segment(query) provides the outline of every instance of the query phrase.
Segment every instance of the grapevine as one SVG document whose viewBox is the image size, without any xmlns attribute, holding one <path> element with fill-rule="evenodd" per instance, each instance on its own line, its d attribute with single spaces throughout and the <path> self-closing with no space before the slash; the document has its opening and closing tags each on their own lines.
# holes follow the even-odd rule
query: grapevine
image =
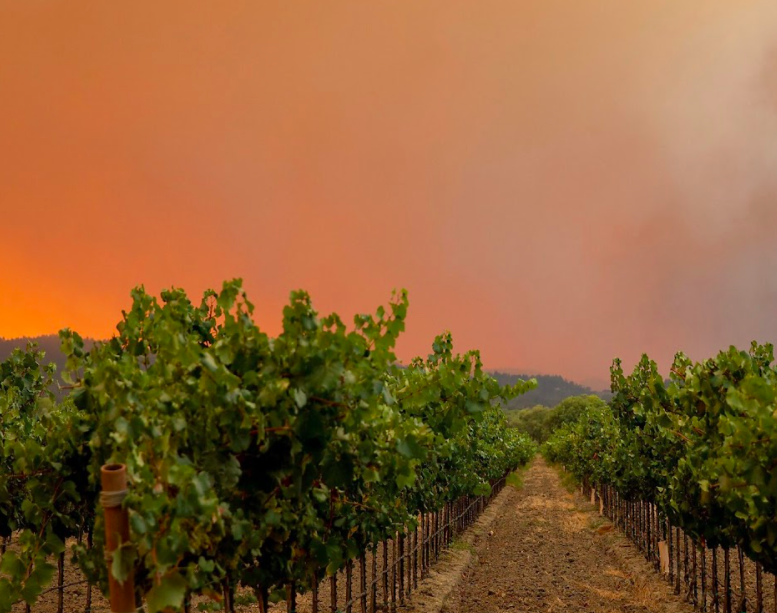
<svg viewBox="0 0 777 613">
<path fill-rule="evenodd" d="M 688 535 L 712 547 L 738 547 L 772 574 L 777 568 L 777 374 L 772 346 L 753 343 L 748 352 L 733 347 L 697 364 L 677 353 L 668 378 L 662 379 L 654 362 L 643 356 L 631 375 L 625 376 L 618 359 L 611 370 L 613 399 L 609 408 L 587 415 L 575 424 L 558 430 L 543 448 L 546 457 L 569 467 L 580 481 L 612 486 L 624 500 L 640 500 L 657 504 L 659 509 Z"/>
<path fill-rule="evenodd" d="M 120 581 L 133 574 L 138 599 L 144 599 L 150 612 L 182 608 L 186 597 L 195 593 L 217 597 L 222 585 L 244 585 L 253 590 L 263 611 L 291 585 L 300 592 L 405 526 L 413 526 L 419 513 L 436 510 L 461 495 L 485 493 L 490 483 L 533 456 L 533 443 L 508 429 L 498 404 L 533 387 L 533 380 L 502 388 L 484 371 L 477 351 L 457 356 L 449 333 L 434 340 L 431 354 L 404 367 L 398 364 L 393 348 L 404 327 L 409 300 L 403 291 L 372 315 L 358 315 L 350 328 L 336 315 L 320 316 L 306 292 L 295 292 L 284 309 L 282 332 L 272 339 L 256 325 L 251 304 L 238 280 L 225 283 L 220 291 L 208 291 L 196 305 L 178 288 L 163 292 L 158 298 L 137 287 L 113 338 L 86 351 L 83 339 L 70 329 L 59 333 L 68 361 L 70 396 L 58 403 L 48 391 L 53 372 L 39 366 L 43 357 L 33 348 L 15 354 L 3 367 L 0 426 L 3 445 L 0 479 L 0 529 L 4 535 L 16 534 L 21 547 L 6 552 L 0 564 L 0 613 L 21 599 L 32 604 L 53 575 L 52 559 L 64 551 L 66 538 L 88 531 L 94 533 L 94 548 L 77 543 L 70 552 L 88 579 L 106 591 L 108 572 Z M 130 491 L 124 503 L 129 512 L 131 536 L 105 564 L 104 529 L 97 502 L 100 466 L 118 462 L 126 465 Z"/>
</svg>

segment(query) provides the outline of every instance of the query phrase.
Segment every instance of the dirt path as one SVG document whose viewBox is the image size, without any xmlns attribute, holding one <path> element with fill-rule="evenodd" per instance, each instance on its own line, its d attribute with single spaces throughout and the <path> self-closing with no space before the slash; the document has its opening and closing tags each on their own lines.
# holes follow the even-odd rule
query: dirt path
<svg viewBox="0 0 777 613">
<path fill-rule="evenodd" d="M 501 612 L 531 613 L 556 611 L 573 612 L 689 612 L 693 609 L 679 600 L 631 545 L 613 530 L 608 520 L 599 516 L 598 509 L 564 489 L 556 472 L 539 459 L 524 474 L 524 486 L 520 491 L 510 490 L 506 501 L 490 528 L 493 534 L 478 540 L 475 545 L 476 558 L 442 609 L 448 613 Z"/>
</svg>

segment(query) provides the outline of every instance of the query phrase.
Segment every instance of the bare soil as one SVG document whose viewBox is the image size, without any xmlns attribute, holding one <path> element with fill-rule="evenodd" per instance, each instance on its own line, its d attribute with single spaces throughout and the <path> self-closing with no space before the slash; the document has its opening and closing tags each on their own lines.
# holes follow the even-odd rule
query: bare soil
<svg viewBox="0 0 777 613">
<path fill-rule="evenodd" d="M 473 561 L 441 609 L 446 613 L 491 612 L 512 611 L 526 613 L 559 611 L 580 612 L 676 613 L 693 611 L 692 607 L 673 594 L 670 586 L 654 571 L 641 554 L 602 517 L 593 505 L 562 487 L 558 474 L 538 458 L 524 475 L 524 486 L 519 492 L 508 487 L 502 494 L 506 499 L 488 533 L 475 543 Z"/>
</svg>

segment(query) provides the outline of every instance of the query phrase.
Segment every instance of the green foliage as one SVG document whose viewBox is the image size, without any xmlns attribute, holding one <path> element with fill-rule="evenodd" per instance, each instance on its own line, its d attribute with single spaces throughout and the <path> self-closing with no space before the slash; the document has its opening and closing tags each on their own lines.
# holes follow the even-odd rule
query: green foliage
<svg viewBox="0 0 777 613">
<path fill-rule="evenodd" d="M 522 432 L 534 440 L 540 443 L 544 442 L 550 434 L 547 430 L 546 425 L 547 417 L 552 409 L 540 405 L 532 407 L 518 410 L 510 410 L 506 412 L 507 422 L 509 426 Z"/>
<path fill-rule="evenodd" d="M 58 374 L 65 372 L 67 358 L 61 349 L 61 341 L 58 334 L 8 339 L 0 338 L 0 363 L 9 360 L 15 350 L 24 351 L 29 345 L 34 345 L 36 351 L 40 352 L 40 369 L 53 369 L 51 380 L 48 390 L 52 392 L 55 398 L 61 400 L 67 395 L 67 389 L 61 388 L 62 382 Z M 94 339 L 84 338 L 85 348 L 90 348 L 94 343 Z"/>
<path fill-rule="evenodd" d="M 412 524 L 420 511 L 436 509 L 461 495 L 486 493 L 491 483 L 533 456 L 536 447 L 526 436 L 508 428 L 500 404 L 534 387 L 533 380 L 503 387 L 483 371 L 478 352 L 455 355 L 449 333 L 435 338 L 430 356 L 398 367 L 393 349 L 409 307 L 405 292 L 372 315 L 358 315 L 350 328 L 336 315 L 319 316 L 305 292 L 295 292 L 284 310 L 282 333 L 271 339 L 257 327 L 240 281 L 232 281 L 195 304 L 180 290 L 164 291 L 160 300 L 138 287 L 113 339 L 87 349 L 81 336 L 66 329 L 60 334 L 74 392 L 59 405 L 48 391 L 52 369 L 40 369 L 41 353 L 17 352 L 2 365 L 0 487 L 0 530 L 19 536 L 19 547 L 5 553 L 0 564 L 0 613 L 21 597 L 32 603 L 52 576 L 51 558 L 63 550 L 65 537 L 94 526 L 94 549 L 76 546 L 73 554 L 89 580 L 106 589 L 109 571 L 121 581 L 132 572 L 138 594 L 146 598 L 150 613 L 181 607 L 187 593 L 213 594 L 223 580 L 252 587 L 261 604 L 278 597 L 291 582 L 304 591 L 315 574 L 330 573 L 403 525 Z M 118 462 L 127 466 L 131 539 L 105 564 L 103 514 L 95 512 L 101 465 Z"/>
<path fill-rule="evenodd" d="M 540 444 L 544 443 L 556 430 L 565 425 L 576 422 L 585 412 L 592 408 L 605 406 L 604 401 L 597 396 L 589 395 L 566 398 L 553 408 L 538 406 L 519 411 L 512 411 L 508 413 L 508 424 L 526 434 Z"/>
<path fill-rule="evenodd" d="M 653 501 L 690 535 L 712 546 L 738 546 L 772 573 L 777 569 L 777 380 L 772 346 L 753 344 L 748 352 L 733 347 L 704 362 L 694 363 L 682 354 L 676 356 L 668 381 L 659 374 L 656 365 L 644 355 L 630 376 L 625 376 L 618 359 L 611 368 L 613 398 L 609 415 L 594 418 L 588 413 L 575 425 L 563 427 L 544 445 L 543 452 L 550 460 L 564 463 L 579 479 L 613 486 L 625 498 Z"/>
<path fill-rule="evenodd" d="M 613 470 L 613 452 L 618 440 L 618 426 L 608 405 L 592 403 L 584 408 L 577 421 L 562 425 L 543 446 L 542 452 L 549 461 L 563 463 L 572 474 L 580 481 L 588 480 L 597 483 L 607 482 Z"/>
<path fill-rule="evenodd" d="M 92 520 L 94 492 L 84 477 L 82 459 L 84 448 L 81 419 L 70 400 L 57 404 L 50 390 L 54 366 L 42 366 L 44 354 L 31 344 L 26 351 L 14 350 L 9 358 L 0 364 L 0 537 L 14 536 L 16 547 L 7 551 L 0 562 L 0 610 L 7 610 L 19 597 L 31 604 L 52 578 L 55 569 L 50 560 L 62 552 L 66 538 L 88 528 Z"/>
</svg>

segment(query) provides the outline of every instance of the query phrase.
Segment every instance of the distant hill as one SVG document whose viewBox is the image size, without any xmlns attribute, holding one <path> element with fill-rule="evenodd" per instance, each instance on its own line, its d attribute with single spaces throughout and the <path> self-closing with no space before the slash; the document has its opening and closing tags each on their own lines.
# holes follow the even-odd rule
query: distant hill
<svg viewBox="0 0 777 613">
<path fill-rule="evenodd" d="M 512 400 L 505 406 L 505 410 L 514 410 L 527 408 L 539 405 L 553 408 L 566 398 L 584 395 L 596 395 L 606 401 L 610 401 L 611 395 L 610 390 L 600 391 L 595 391 L 588 387 L 565 379 L 559 375 L 508 374 L 500 372 L 489 373 L 496 378 L 502 385 L 513 384 L 519 379 L 525 379 L 535 378 L 538 383 L 538 387 Z"/>
</svg>

